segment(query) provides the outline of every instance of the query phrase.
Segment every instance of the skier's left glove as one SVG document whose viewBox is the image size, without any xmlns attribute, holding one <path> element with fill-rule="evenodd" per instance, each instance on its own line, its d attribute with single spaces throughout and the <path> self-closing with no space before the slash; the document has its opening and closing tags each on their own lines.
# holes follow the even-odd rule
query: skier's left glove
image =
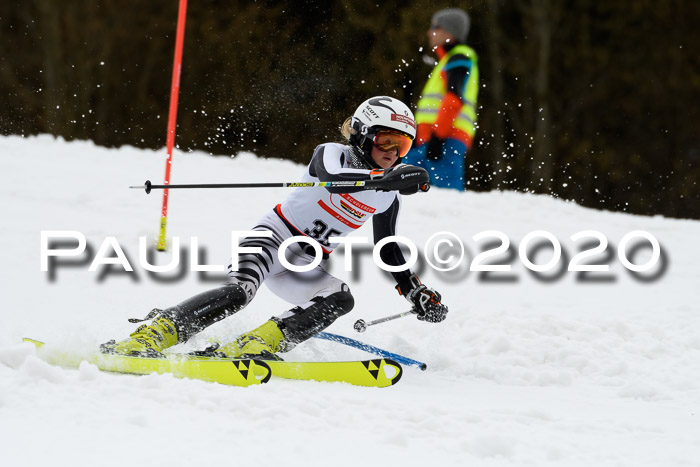
<svg viewBox="0 0 700 467">
<path fill-rule="evenodd" d="M 396 287 L 400 294 L 404 296 L 412 305 L 411 311 L 417 314 L 418 320 L 434 323 L 440 322 L 444 320 L 448 311 L 448 307 L 441 303 L 441 295 L 437 292 L 427 287 L 421 283 L 417 276 L 414 274 L 410 276 L 405 284 L 400 284 Z"/>
</svg>

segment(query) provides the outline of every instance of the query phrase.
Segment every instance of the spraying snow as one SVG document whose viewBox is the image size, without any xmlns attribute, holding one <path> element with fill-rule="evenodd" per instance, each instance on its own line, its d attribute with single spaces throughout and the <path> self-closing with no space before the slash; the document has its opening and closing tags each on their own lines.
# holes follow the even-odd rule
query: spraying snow
<svg viewBox="0 0 700 467">
<path fill-rule="evenodd" d="M 34 337 L 64 351 L 89 352 L 108 339 L 122 339 L 135 328 L 126 318 L 145 316 L 151 308 L 169 306 L 219 283 L 222 274 L 193 272 L 190 264 L 158 276 L 140 266 L 139 237 L 156 240 L 161 196 L 126 187 L 162 178 L 165 154 L 131 148 L 105 149 L 88 142 L 68 142 L 45 137 L 0 137 L 0 195 L 3 201 L 0 336 L 0 462 L 4 465 L 123 465 L 130 462 L 172 466 L 199 464 L 262 462 L 290 465 L 496 465 L 695 465 L 700 457 L 700 424 L 696 412 L 700 399 L 700 280 L 698 247 L 700 222 L 635 216 L 591 210 L 547 197 L 506 192 L 462 193 L 437 189 L 405 198 L 398 231 L 421 249 L 436 232 L 450 232 L 463 241 L 466 252 L 462 264 L 449 273 L 422 266 L 421 280 L 441 293 L 450 310 L 446 322 L 434 326 L 409 316 L 371 327 L 361 335 L 352 330 L 356 319 L 374 320 L 406 310 L 409 304 L 394 292 L 392 278 L 373 263 L 371 250 L 359 250 L 351 272 L 344 271 L 343 251 L 335 252 L 330 272 L 347 280 L 356 299 L 355 309 L 327 329 L 427 363 L 427 372 L 405 367 L 401 384 L 385 389 L 275 379 L 259 387 L 239 388 L 156 375 L 137 377 L 104 374 L 85 361 L 76 371 L 45 364 L 21 337 Z M 191 251 L 191 238 L 197 237 L 200 264 L 228 265 L 232 230 L 247 230 L 290 191 L 286 189 L 171 191 L 168 232 Z M 246 153 L 232 159 L 175 151 L 171 183 L 281 182 L 297 180 L 305 168 L 287 161 L 263 160 Z M 249 308 L 209 328 L 183 350 L 233 338 L 288 307 L 264 287 Z M 41 231 L 78 231 L 86 236 L 87 252 L 74 258 L 57 258 L 49 272 L 41 272 Z M 621 239 L 628 233 L 643 230 L 659 241 L 661 255 L 649 271 L 634 273 L 619 257 Z M 284 356 L 289 360 L 337 360 L 367 358 L 368 354 L 331 342 L 312 339 Z M 603 234 L 609 248 L 588 258 L 587 263 L 609 265 L 608 272 L 580 273 L 566 270 L 575 254 L 600 242 L 570 239 L 573 234 L 593 230 Z M 548 231 L 561 245 L 562 256 L 550 270 L 538 273 L 524 266 L 547 264 L 554 252 L 533 242 L 524 260 L 518 251 L 523 239 L 532 231 Z M 115 237 L 135 271 L 126 273 L 119 264 L 88 270 L 107 237 Z M 477 241 L 473 236 L 488 231 L 502 232 L 511 247 L 482 263 L 510 265 L 510 272 L 469 271 L 477 254 L 503 243 L 494 232 Z M 643 264 L 652 258 L 649 242 L 623 249 L 631 264 Z M 167 265 L 173 251 L 151 259 Z M 371 228 L 356 233 L 371 238 Z"/>
</svg>

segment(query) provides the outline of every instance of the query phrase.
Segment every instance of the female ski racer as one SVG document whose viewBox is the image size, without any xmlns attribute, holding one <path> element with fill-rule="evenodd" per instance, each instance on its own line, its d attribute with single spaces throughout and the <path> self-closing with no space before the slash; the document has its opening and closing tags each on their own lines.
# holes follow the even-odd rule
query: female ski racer
<svg viewBox="0 0 700 467">
<path fill-rule="evenodd" d="M 379 180 L 382 189 L 372 190 L 345 186 L 338 188 L 297 188 L 289 197 L 261 219 L 253 229 L 261 236 L 247 236 L 239 246 L 257 248 L 256 253 L 238 254 L 238 267 L 229 264 L 228 281 L 220 287 L 199 294 L 164 310 L 153 310 L 146 319 L 155 318 L 150 325 L 142 325 L 126 339 L 119 342 L 109 341 L 101 346 L 102 352 L 141 356 L 161 356 L 164 349 L 187 340 L 200 331 L 249 305 L 263 282 L 276 294 L 296 306 L 269 320 L 257 328 L 216 349 L 216 355 L 235 358 L 278 359 L 277 353 L 287 351 L 331 325 L 336 319 L 352 310 L 354 301 L 348 286 L 341 280 L 327 273 L 322 263 L 310 271 L 297 272 L 284 268 L 278 258 L 278 250 L 283 241 L 293 236 L 307 236 L 319 243 L 326 259 L 335 246 L 328 238 L 345 236 L 372 219 L 375 243 L 386 237 L 395 235 L 402 194 L 412 194 L 429 189 L 429 178 L 425 169 L 399 163 L 410 149 L 416 134 L 415 118 L 409 108 L 399 100 L 382 95 L 363 102 L 340 129 L 350 144 L 324 143 L 316 148 L 302 182 Z M 410 302 L 419 320 L 434 323 L 444 320 L 449 308 L 441 303 L 440 294 L 424 285 L 410 270 L 392 273 L 397 283 L 396 290 Z M 310 264 L 315 258 L 315 249 L 306 242 L 291 243 L 285 254 L 289 263 L 300 266 Z M 405 265 L 405 260 L 397 243 L 387 243 L 379 252 L 385 264 L 395 266 Z"/>
</svg>

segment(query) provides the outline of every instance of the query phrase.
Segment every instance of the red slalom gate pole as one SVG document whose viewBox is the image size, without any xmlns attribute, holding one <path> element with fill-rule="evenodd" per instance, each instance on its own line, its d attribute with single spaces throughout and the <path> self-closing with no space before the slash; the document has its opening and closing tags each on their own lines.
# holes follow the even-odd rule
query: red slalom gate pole
<svg viewBox="0 0 700 467">
<path fill-rule="evenodd" d="M 187 0 L 180 0 L 179 5 L 174 59 L 172 76 L 167 135 L 166 143 L 167 151 L 167 155 L 164 185 L 170 185 L 170 178 L 172 162 L 172 156 L 175 138 L 177 115 L 178 100 L 180 84 L 185 27 Z M 166 241 L 166 233 L 169 190 L 164 188 L 160 227 L 157 248 L 160 251 L 165 251 L 167 246 Z"/>
</svg>

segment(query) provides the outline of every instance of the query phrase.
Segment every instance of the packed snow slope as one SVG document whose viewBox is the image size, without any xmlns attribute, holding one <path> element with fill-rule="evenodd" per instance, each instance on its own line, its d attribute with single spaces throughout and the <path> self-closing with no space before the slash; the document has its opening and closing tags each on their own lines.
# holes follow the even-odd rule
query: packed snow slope
<svg viewBox="0 0 700 467">
<path fill-rule="evenodd" d="M 360 335 L 351 328 L 356 319 L 372 320 L 406 310 L 407 302 L 396 294 L 391 278 L 360 248 L 352 272 L 345 272 L 342 248 L 332 256 L 330 271 L 346 279 L 357 301 L 354 311 L 328 329 L 427 363 L 427 372 L 407 367 L 399 385 L 385 389 L 275 379 L 261 387 L 239 388 L 156 375 L 139 377 L 104 374 L 86 362 L 74 370 L 47 365 L 21 337 L 42 339 L 59 352 L 89 352 L 105 340 L 125 338 L 135 327 L 126 318 L 145 316 L 151 308 L 171 305 L 218 284 L 219 274 L 182 271 L 152 275 L 139 265 L 139 237 L 147 237 L 151 245 L 158 232 L 162 194 L 127 188 L 147 180 L 162 181 L 165 153 L 128 148 L 105 149 L 88 142 L 69 142 L 45 137 L 0 137 L 0 182 L 2 250 L 0 328 L 0 466 L 247 465 L 456 465 L 679 466 L 700 464 L 700 222 L 595 211 L 549 197 L 506 192 L 478 193 L 439 190 L 404 198 L 398 233 L 412 239 L 421 251 L 435 232 L 452 232 L 467 248 L 461 266 L 443 274 L 428 266 L 422 267 L 422 282 L 438 290 L 451 310 L 446 321 L 436 326 L 408 317 L 372 327 Z M 247 230 L 288 193 L 288 189 L 171 190 L 168 233 L 190 251 L 190 239 L 197 236 L 201 264 L 228 265 L 232 230 Z M 305 167 L 284 161 L 262 160 L 249 153 L 231 158 L 175 152 L 171 183 L 281 182 L 298 180 Z M 227 340 L 265 321 L 288 306 L 264 287 L 248 308 L 204 331 L 188 347 L 205 347 L 210 340 Z M 642 229 L 658 240 L 662 256 L 649 271 L 633 274 L 617 255 L 624 235 Z M 59 259 L 49 272 L 41 272 L 41 231 L 78 231 L 86 236 L 89 254 Z M 526 267 L 518 249 L 528 233 L 546 230 L 562 247 L 562 257 L 551 270 L 537 274 Z M 286 355 L 290 360 L 342 360 L 368 357 L 364 352 L 314 338 Z M 486 274 L 468 270 L 477 253 L 501 243 L 493 234 L 478 241 L 472 237 L 486 231 L 501 231 L 513 248 L 482 262 L 511 265 L 511 271 Z M 581 262 L 609 266 L 609 271 L 582 274 L 565 270 L 575 254 L 599 244 L 592 236 L 572 241 L 572 234 L 596 230 L 609 241 L 607 249 Z M 88 270 L 108 236 L 118 241 L 135 272 L 125 273 L 119 265 Z M 650 243 L 637 237 L 623 249 L 632 264 L 642 265 L 654 259 Z M 534 265 L 545 265 L 554 254 L 537 237 L 526 251 Z M 172 250 L 152 260 L 165 265 L 172 257 Z M 372 237 L 367 226 L 354 235 Z"/>
</svg>

